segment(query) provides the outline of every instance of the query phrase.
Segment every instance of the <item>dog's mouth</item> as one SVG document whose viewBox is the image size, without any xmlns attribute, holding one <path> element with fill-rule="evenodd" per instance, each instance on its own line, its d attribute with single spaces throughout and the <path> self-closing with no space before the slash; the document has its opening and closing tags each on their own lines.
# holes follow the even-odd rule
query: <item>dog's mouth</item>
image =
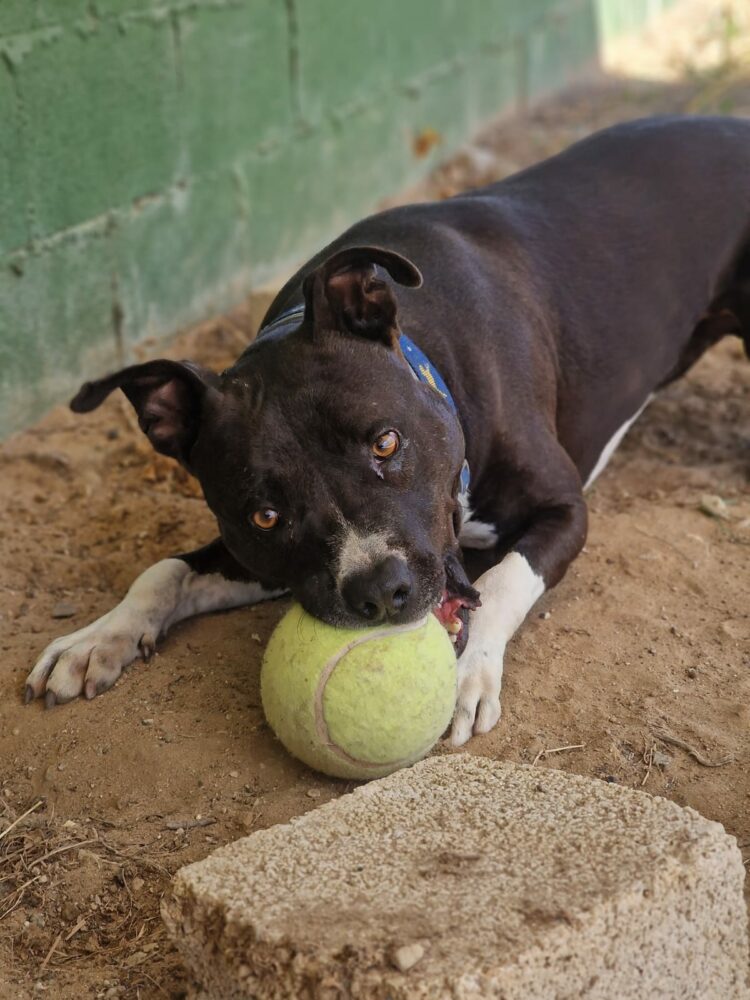
<svg viewBox="0 0 750 1000">
<path fill-rule="evenodd" d="M 478 603 L 472 603 L 464 597 L 449 594 L 447 588 L 433 612 L 448 633 L 452 642 L 457 643 L 465 627 L 465 619 L 461 614 L 462 609 L 472 610 Z"/>
<path fill-rule="evenodd" d="M 459 560 L 452 553 L 445 561 L 446 583 L 443 593 L 433 613 L 446 630 L 456 649 L 456 654 L 460 655 L 468 640 L 469 612 L 481 606 L 479 593 L 470 583 Z"/>
</svg>

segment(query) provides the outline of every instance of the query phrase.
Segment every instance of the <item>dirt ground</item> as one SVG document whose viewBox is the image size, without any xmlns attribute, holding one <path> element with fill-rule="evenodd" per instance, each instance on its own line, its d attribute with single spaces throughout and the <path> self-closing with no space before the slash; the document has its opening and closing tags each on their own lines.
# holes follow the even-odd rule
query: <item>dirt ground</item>
<svg viewBox="0 0 750 1000">
<path fill-rule="evenodd" d="M 112 691 L 88 704 L 81 701 L 45 712 L 40 704 L 22 707 L 24 675 L 47 642 L 109 610 L 138 572 L 165 555 L 194 547 L 213 537 L 213 524 L 194 483 L 170 462 L 152 455 L 123 400 L 113 399 L 95 415 L 77 418 L 61 407 L 0 450 L 0 998 L 181 997 L 185 986 L 179 964 L 160 924 L 159 901 L 173 871 L 229 840 L 300 814 L 352 787 L 310 772 L 283 753 L 263 721 L 257 679 L 264 643 L 286 607 L 285 601 L 190 621 L 175 628 L 150 664 L 135 663 Z M 725 342 L 648 408 L 590 495 L 591 525 L 587 548 L 561 584 L 544 598 L 510 648 L 506 659 L 502 721 L 490 735 L 475 739 L 462 751 L 594 776 L 669 797 L 723 823 L 750 855 L 750 366 L 737 343 Z M 491 130 L 451 164 L 435 173 L 422 193 L 440 196 L 509 172 L 608 122 L 659 111 L 714 110 L 750 113 L 750 81 L 732 70 L 670 86 L 619 81 L 578 89 Z M 183 336 L 172 353 L 221 366 L 239 352 L 248 335 L 243 310 Z M 701 510 L 705 495 L 722 498 L 718 518 Z M 695 754 L 657 736 L 660 727 L 695 749 Z M 572 747 L 541 758 L 540 750 Z"/>
</svg>

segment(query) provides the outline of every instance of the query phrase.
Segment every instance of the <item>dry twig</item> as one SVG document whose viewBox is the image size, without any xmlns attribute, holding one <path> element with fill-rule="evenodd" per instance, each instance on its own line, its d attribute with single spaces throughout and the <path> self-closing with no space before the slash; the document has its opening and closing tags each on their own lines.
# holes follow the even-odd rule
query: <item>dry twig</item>
<svg viewBox="0 0 750 1000">
<path fill-rule="evenodd" d="M 43 800 L 38 800 L 37 802 L 22 814 L 15 819 L 10 825 L 0 832 L 0 842 L 10 833 L 9 832 L 39 807 L 43 804 Z"/>
<path fill-rule="evenodd" d="M 654 754 L 656 747 L 652 740 L 650 747 L 648 747 L 644 750 L 643 761 L 646 766 L 646 771 L 639 787 L 644 787 L 650 775 L 654 760 Z"/>
<path fill-rule="evenodd" d="M 697 763 L 704 767 L 722 767 L 736 759 L 730 753 L 714 761 L 710 760 L 704 756 L 693 746 L 680 738 L 673 735 L 661 726 L 651 727 L 655 737 L 665 743 L 670 744 L 682 749 L 695 759 Z"/>
<path fill-rule="evenodd" d="M 567 751 L 581 749 L 585 747 L 585 744 L 579 744 L 577 745 L 568 745 L 559 747 L 540 750 L 535 757 L 531 766 L 535 766 L 539 761 L 541 759 L 545 758 L 549 755 Z"/>
</svg>

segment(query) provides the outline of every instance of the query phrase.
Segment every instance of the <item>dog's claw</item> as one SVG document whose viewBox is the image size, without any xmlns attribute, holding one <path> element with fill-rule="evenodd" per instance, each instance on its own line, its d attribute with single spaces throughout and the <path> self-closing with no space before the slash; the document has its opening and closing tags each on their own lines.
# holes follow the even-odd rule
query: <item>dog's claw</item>
<svg viewBox="0 0 750 1000">
<path fill-rule="evenodd" d="M 45 708 L 50 709 L 56 706 L 57 702 L 56 696 L 54 692 L 50 690 L 48 690 L 45 695 L 44 702 L 45 700 Z"/>
<path fill-rule="evenodd" d="M 143 662 L 149 662 L 155 651 L 155 643 L 144 635 L 141 638 L 139 642 L 139 649 Z"/>
<path fill-rule="evenodd" d="M 35 696 L 33 687 L 29 684 L 25 685 L 24 698 L 24 704 L 28 705 L 30 703 L 34 700 Z"/>
</svg>

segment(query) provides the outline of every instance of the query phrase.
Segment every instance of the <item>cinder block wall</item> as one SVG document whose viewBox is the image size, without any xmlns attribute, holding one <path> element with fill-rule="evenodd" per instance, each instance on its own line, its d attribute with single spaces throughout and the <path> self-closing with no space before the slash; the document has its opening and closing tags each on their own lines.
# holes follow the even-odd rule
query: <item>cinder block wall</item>
<svg viewBox="0 0 750 1000">
<path fill-rule="evenodd" d="M 633 27 L 671 0 L 347 0 L 0 0 L 0 436 L 25 425 L 52 403 L 66 398 L 82 379 L 130 360 L 133 342 L 197 321 L 241 299 L 251 288 L 303 257 L 381 199 L 418 178 L 436 157 L 445 157 L 485 119 L 564 83 L 595 60 L 601 32 Z M 419 137 L 441 137 L 427 155 L 418 155 Z"/>
</svg>

